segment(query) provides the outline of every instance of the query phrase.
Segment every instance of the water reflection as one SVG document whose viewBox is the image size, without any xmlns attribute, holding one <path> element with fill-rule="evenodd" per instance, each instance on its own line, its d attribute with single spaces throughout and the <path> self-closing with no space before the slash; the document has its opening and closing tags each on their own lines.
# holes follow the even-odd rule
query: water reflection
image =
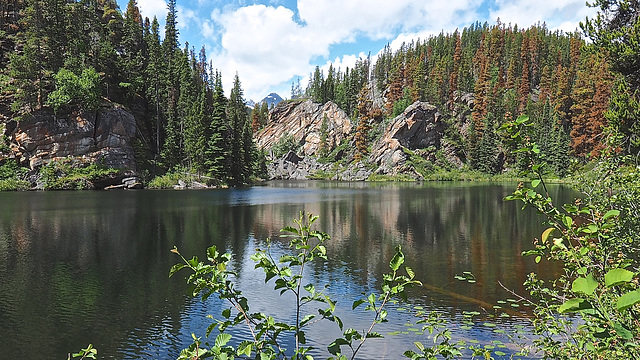
<svg viewBox="0 0 640 360">
<path fill-rule="evenodd" d="M 273 301 L 289 301 L 271 298 L 260 274 L 254 271 L 248 256 L 268 237 L 276 239 L 280 228 L 304 211 L 320 215 L 320 227 L 333 237 L 328 245 L 329 263 L 315 265 L 308 277 L 330 285 L 330 292 L 347 308 L 360 293 L 376 287 L 397 244 L 402 244 L 408 263 L 427 287 L 412 293 L 411 303 L 446 312 L 457 322 L 461 310 L 477 309 L 480 302 L 492 304 L 508 295 L 496 282 L 522 293 L 523 277 L 533 270 L 547 277 L 556 269 L 518 256 L 541 231 L 540 219 L 531 212 L 518 211 L 520 204 L 503 202 L 513 185 L 435 184 L 379 184 L 316 182 L 278 182 L 254 188 L 207 191 L 187 191 L 0 193 L 0 351 L 3 357 L 37 358 L 44 354 L 51 358 L 65 358 L 67 353 L 93 342 L 103 358 L 173 358 L 190 340 L 190 332 L 202 333 L 207 324 L 204 315 L 217 312 L 215 299 L 203 304 L 186 296 L 186 288 L 180 276 L 168 280 L 168 269 L 178 260 L 168 250 L 177 245 L 184 254 L 201 255 L 212 243 L 235 254 L 234 263 L 240 270 L 241 287 L 262 300 L 254 310 L 273 310 Z M 393 337 L 371 344 L 363 356 L 370 358 L 397 358 L 402 349 L 410 348 L 415 338 Z M 313 329 L 324 344 L 337 335 L 337 329 L 329 323 Z M 411 319 L 409 314 L 398 313 L 400 324 L 390 324 L 380 332 L 398 331 Z M 459 282 L 452 277 L 471 270 L 479 281 L 475 285 Z M 576 194 L 558 186 L 552 195 L 567 202 Z M 344 320 L 365 326 L 361 314 L 352 315 Z M 278 306 L 279 316 L 287 318 L 286 306 Z"/>
</svg>

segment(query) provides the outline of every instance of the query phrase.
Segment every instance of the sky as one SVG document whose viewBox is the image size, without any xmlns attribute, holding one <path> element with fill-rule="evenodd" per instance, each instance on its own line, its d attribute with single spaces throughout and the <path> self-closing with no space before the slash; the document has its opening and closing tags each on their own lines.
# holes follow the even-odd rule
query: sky
<svg viewBox="0 0 640 360">
<path fill-rule="evenodd" d="M 318 66 L 326 73 L 331 63 L 337 69 L 352 68 L 358 58 L 370 55 L 373 59 L 389 43 L 393 49 L 413 39 L 424 39 L 441 32 L 452 33 L 477 21 L 495 24 L 498 18 L 503 23 L 525 28 L 537 23 L 545 23 L 549 29 L 570 32 L 578 30 L 580 21 L 595 15 L 595 10 L 586 7 L 585 0 L 447 0 L 262 0 L 258 1 L 238 0 L 176 0 L 180 47 L 186 42 L 198 52 L 204 45 L 208 58 L 222 74 L 225 91 L 229 93 L 235 73 L 239 75 L 245 98 L 258 101 L 274 91 L 284 98 L 290 98 L 292 82 L 300 81 L 304 89 L 310 73 Z M 166 0 L 136 0 L 142 15 L 151 19 L 156 16 L 163 27 L 167 12 Z M 122 12 L 126 10 L 128 0 L 117 0 Z"/>
</svg>

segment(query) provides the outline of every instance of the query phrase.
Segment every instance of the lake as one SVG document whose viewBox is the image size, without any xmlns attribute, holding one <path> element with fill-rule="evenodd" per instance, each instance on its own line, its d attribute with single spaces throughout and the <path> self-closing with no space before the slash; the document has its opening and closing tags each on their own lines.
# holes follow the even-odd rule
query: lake
<svg viewBox="0 0 640 360">
<path fill-rule="evenodd" d="M 188 297 L 184 271 L 169 279 L 168 270 L 180 259 L 169 251 L 176 245 L 187 258 L 195 255 L 204 258 L 206 248 L 214 244 L 234 255 L 233 264 L 238 270 L 238 284 L 248 298 L 253 311 L 263 311 L 285 320 L 293 318 L 292 299 L 274 296 L 271 283 L 265 285 L 262 272 L 254 269 L 249 257 L 270 238 L 274 239 L 273 253 L 279 255 L 289 250 L 278 237 L 280 227 L 290 225 L 302 210 L 321 216 L 316 227 L 333 237 L 327 245 L 329 261 L 313 265 L 306 277 L 320 288 L 328 284 L 327 292 L 338 301 L 338 312 L 348 328 L 363 329 L 370 324 L 371 314 L 351 311 L 352 301 L 378 288 L 396 245 L 402 245 L 407 262 L 425 286 L 410 291 L 408 304 L 390 304 L 390 322 L 374 328 L 386 338 L 367 340 L 359 359 L 396 359 L 416 341 L 432 343 L 427 333 L 422 334 L 410 309 L 436 311 L 451 322 L 455 338 L 476 338 L 482 341 L 508 341 L 483 323 L 494 320 L 502 330 L 529 325 L 526 308 L 505 305 L 511 317 L 489 318 L 497 302 L 513 298 L 498 282 L 520 294 L 526 294 L 522 284 L 527 274 L 533 271 L 548 279 L 560 269 L 555 265 L 519 256 L 545 228 L 533 209 L 520 210 L 521 203 L 502 201 L 515 188 L 515 184 L 469 183 L 385 183 L 270 182 L 265 185 L 238 189 L 179 191 L 48 192 L 0 193 L 0 358 L 33 358 L 66 359 L 68 354 L 93 343 L 102 359 L 172 359 L 191 342 L 191 332 L 203 337 L 210 320 L 205 317 L 229 306 L 214 298 L 204 302 Z M 317 323 L 309 330 L 308 339 L 318 357 L 327 355 L 326 346 L 340 334 L 334 323 Z M 566 187 L 552 186 L 551 195 L 561 203 L 571 202 L 577 193 Z M 467 270 L 475 275 L 475 285 L 453 278 Z M 465 324 L 464 312 L 479 311 L 473 325 Z"/>
</svg>

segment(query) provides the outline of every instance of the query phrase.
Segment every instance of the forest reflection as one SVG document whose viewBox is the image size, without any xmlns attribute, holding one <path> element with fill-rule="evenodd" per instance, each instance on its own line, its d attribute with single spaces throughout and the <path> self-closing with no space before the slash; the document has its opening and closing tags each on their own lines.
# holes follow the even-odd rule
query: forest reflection
<svg viewBox="0 0 640 360">
<path fill-rule="evenodd" d="M 318 228 L 332 236 L 328 246 L 329 263 L 317 265 L 312 272 L 320 279 L 343 284 L 357 293 L 377 284 L 385 272 L 396 245 L 402 245 L 409 265 L 428 287 L 414 292 L 413 299 L 428 298 L 450 308 L 470 308 L 478 305 L 463 300 L 467 297 L 491 303 L 506 296 L 498 281 L 519 293 L 527 273 L 534 271 L 543 277 L 551 275 L 557 268 L 521 257 L 521 253 L 542 230 L 541 219 L 531 211 L 520 211 L 520 203 L 502 201 L 515 185 L 473 184 L 381 184 L 315 182 L 277 182 L 253 188 L 204 191 L 185 191 L 0 193 L 0 308 L 0 351 L 4 356 L 33 358 L 44 352 L 57 359 L 92 342 L 106 358 L 171 358 L 190 340 L 190 333 L 202 325 L 196 317 L 213 311 L 187 296 L 186 286 L 180 277 L 168 279 L 168 270 L 178 260 L 169 250 L 176 246 L 187 256 L 203 256 L 206 248 L 213 244 L 234 254 L 234 263 L 239 268 L 247 266 L 252 251 L 269 237 L 282 248 L 278 231 L 304 211 L 319 215 Z M 552 196 L 569 203 L 575 193 L 564 187 L 554 187 Z M 472 271 L 478 280 L 474 285 L 455 280 L 454 275 Z M 40 338 L 38 347 L 24 347 L 24 340 L 34 336 Z M 254 277 L 249 266 L 240 276 Z"/>
</svg>

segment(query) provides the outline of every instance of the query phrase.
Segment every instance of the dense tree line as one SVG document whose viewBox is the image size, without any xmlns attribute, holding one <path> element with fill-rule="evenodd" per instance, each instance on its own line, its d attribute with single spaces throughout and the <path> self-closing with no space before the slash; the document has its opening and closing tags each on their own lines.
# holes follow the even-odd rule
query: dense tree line
<svg viewBox="0 0 640 360">
<path fill-rule="evenodd" d="M 496 131 L 502 124 L 526 113 L 534 120 L 536 140 L 554 172 L 561 176 L 567 175 L 571 158 L 587 161 L 597 156 L 603 148 L 606 141 L 603 131 L 609 124 L 606 114 L 611 99 L 622 106 L 630 93 L 612 73 L 606 52 L 586 50 L 584 41 L 579 34 L 550 31 L 543 23 L 525 29 L 499 22 L 494 25 L 476 23 L 461 30 L 403 44 L 394 52 L 389 45 L 381 51 L 374 64 L 368 59 L 360 59 L 354 69 L 343 72 L 330 67 L 327 75 L 316 68 L 303 95 L 299 86 L 292 86 L 292 97 L 304 95 L 319 103 L 334 101 L 350 115 L 357 115 L 359 92 L 365 87 L 370 88 L 368 97 L 382 103 L 386 117 L 396 116 L 414 101 L 426 101 L 439 106 L 441 110 L 460 113 L 458 98 L 466 93 L 474 94 L 470 125 L 462 136 L 463 142 L 459 144 L 461 157 L 474 169 L 489 173 L 501 171 L 505 162 L 519 162 Z M 637 147 L 637 126 L 632 120 L 626 120 L 627 148 Z M 626 59 L 626 64 L 633 64 L 632 59 Z M 366 148 L 360 139 L 359 148 Z"/>
<path fill-rule="evenodd" d="M 370 57 L 359 59 L 353 68 L 336 69 L 331 65 L 326 74 L 318 67 L 310 74 L 308 85 L 292 84 L 291 98 L 305 96 L 318 103 L 333 101 L 357 121 L 359 133 L 354 135 L 360 160 L 365 155 L 371 139 L 363 135 L 387 117 L 394 117 L 416 100 L 431 102 L 447 113 L 465 113 L 460 99 L 466 92 L 474 95 L 467 126 L 458 126 L 463 132 L 448 140 L 457 147 L 459 156 L 474 169 L 489 173 L 500 172 L 506 164 L 521 162 L 497 131 L 501 125 L 521 114 L 528 114 L 534 123 L 533 133 L 553 172 L 561 176 L 567 173 L 572 158 L 588 162 L 604 149 L 608 127 L 620 128 L 621 150 L 634 154 L 639 148 L 637 59 L 627 54 L 637 41 L 637 9 L 631 6 L 621 8 L 610 21 L 596 20 L 587 23 L 582 30 L 596 42 L 587 48 L 579 34 L 550 31 L 543 23 L 524 29 L 498 22 L 494 25 L 476 23 L 461 30 L 403 44 L 395 51 L 386 45 L 373 64 Z M 179 45 L 175 0 L 169 1 L 163 41 L 157 19 L 142 18 L 135 0 L 130 0 L 125 11 L 121 12 L 114 0 L 7 0 L 0 5 L 0 69 L 0 106 L 10 96 L 13 113 L 96 111 L 104 98 L 124 105 L 135 114 L 139 127 L 138 162 L 153 175 L 172 169 L 208 175 L 216 182 L 241 184 L 257 173 L 259 156 L 251 135 L 267 123 L 267 104 L 258 104 L 251 113 L 245 106 L 240 81 L 236 76 L 230 98 L 225 98 L 220 74 L 208 60 L 204 47 L 198 52 L 188 44 Z M 615 26 L 606 36 L 598 36 L 606 26 Z"/>
<path fill-rule="evenodd" d="M 352 69 L 347 67 L 344 72 L 340 69 L 335 70 L 331 64 L 325 77 L 324 73 L 317 65 L 313 74 L 309 75 L 309 81 L 307 86 L 303 93 L 300 85 L 292 86 L 292 98 L 305 96 L 317 103 L 325 103 L 329 101 L 333 101 L 349 115 L 354 115 L 357 109 L 358 103 L 358 96 L 362 88 L 366 86 L 370 80 L 370 67 L 371 61 L 368 57 L 365 59 L 358 59 Z"/>
<path fill-rule="evenodd" d="M 65 114 L 74 111 L 96 111 L 102 98 L 124 105 L 134 113 L 138 122 L 139 133 L 138 156 L 139 167 L 158 174 L 171 169 L 209 175 L 214 183 L 245 184 L 255 172 L 259 155 L 253 141 L 251 122 L 245 105 L 240 81 L 236 75 L 230 98 L 225 97 L 220 74 L 207 59 L 204 47 L 198 53 L 186 43 L 181 50 L 179 43 L 175 0 L 169 0 L 164 37 L 162 41 L 158 19 L 142 18 L 135 0 L 130 0 L 123 14 L 114 0 L 12 0 L 0 6 L 0 22 L 3 47 L 11 50 L 9 56 L 0 57 L 4 70 L 0 79 L 5 94 L 11 94 L 13 99 L 12 109 L 15 113 L 30 114 L 41 111 L 52 111 Z"/>
<path fill-rule="evenodd" d="M 601 52 L 585 51 L 585 41 L 577 34 L 548 30 L 543 23 L 525 29 L 503 24 L 499 20 L 495 26 L 477 23 L 452 34 L 440 34 L 422 41 L 418 40 L 401 46 L 395 53 L 387 46 L 373 65 L 373 81 L 379 92 L 386 94 L 386 108 L 396 114 L 415 100 L 427 101 L 450 111 L 456 106 L 455 97 L 465 93 L 473 93 L 474 99 L 470 125 L 463 146 L 463 152 L 472 168 L 490 173 L 499 172 L 504 161 L 518 161 L 495 131 L 505 122 L 511 120 L 520 114 L 527 114 L 534 120 L 536 139 L 554 172 L 561 176 L 566 174 L 571 156 L 585 161 L 597 155 L 604 145 L 603 129 L 607 126 L 605 115 L 611 96 L 614 79 L 605 56 Z"/>
</svg>

